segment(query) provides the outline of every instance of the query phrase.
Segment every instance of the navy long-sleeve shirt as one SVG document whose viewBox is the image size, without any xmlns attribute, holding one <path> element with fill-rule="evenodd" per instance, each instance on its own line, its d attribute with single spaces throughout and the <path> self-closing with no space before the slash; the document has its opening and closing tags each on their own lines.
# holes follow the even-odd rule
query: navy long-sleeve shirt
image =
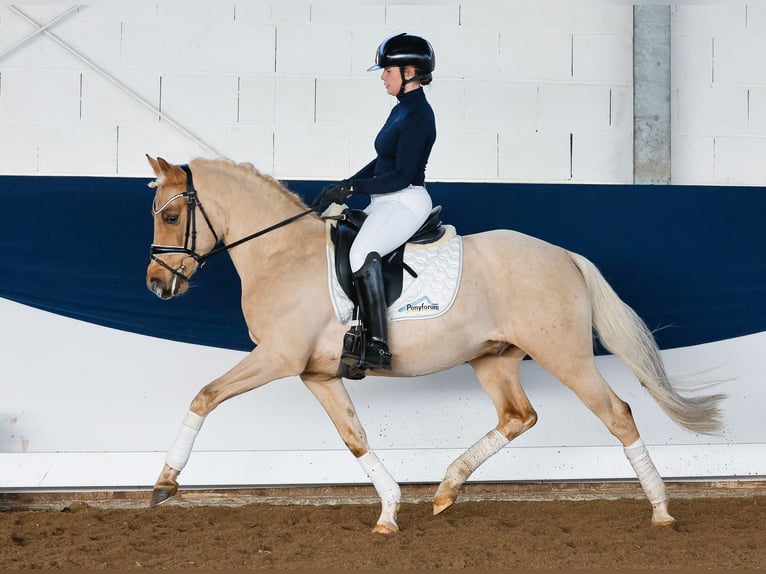
<svg viewBox="0 0 766 574">
<path fill-rule="evenodd" d="M 398 96 L 399 101 L 392 110 L 387 120 L 375 139 L 376 158 L 351 178 L 355 194 L 383 194 L 401 190 L 411 185 L 423 185 L 425 180 L 425 168 L 436 137 L 435 118 L 431 107 L 427 101 L 423 89 L 419 88 Z"/>
</svg>

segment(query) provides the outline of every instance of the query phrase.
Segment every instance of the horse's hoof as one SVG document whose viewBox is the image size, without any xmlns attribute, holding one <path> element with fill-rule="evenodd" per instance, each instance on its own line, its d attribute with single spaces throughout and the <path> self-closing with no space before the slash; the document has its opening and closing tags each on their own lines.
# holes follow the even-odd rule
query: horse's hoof
<svg viewBox="0 0 766 574">
<path fill-rule="evenodd" d="M 667 508 L 667 501 L 663 501 L 653 506 L 651 526 L 653 527 L 665 527 L 673 525 L 676 521 L 675 518 L 670 515 Z"/>
<path fill-rule="evenodd" d="M 668 517 L 661 520 L 653 518 L 651 524 L 652 527 L 656 527 L 658 528 L 662 527 L 666 527 L 675 525 L 676 521 L 673 517 L 668 515 Z"/>
<path fill-rule="evenodd" d="M 439 514 L 451 506 L 455 501 L 456 497 L 451 495 L 443 495 L 434 498 L 433 515 L 435 516 Z"/>
<path fill-rule="evenodd" d="M 177 487 L 158 487 L 153 490 L 151 499 L 150 504 L 150 508 L 158 506 L 165 503 L 173 497 L 174 497 L 177 492 Z"/>
<path fill-rule="evenodd" d="M 391 535 L 396 534 L 399 530 L 398 526 L 394 523 L 377 523 L 373 529 L 372 528 L 372 533 L 376 534 Z"/>
</svg>

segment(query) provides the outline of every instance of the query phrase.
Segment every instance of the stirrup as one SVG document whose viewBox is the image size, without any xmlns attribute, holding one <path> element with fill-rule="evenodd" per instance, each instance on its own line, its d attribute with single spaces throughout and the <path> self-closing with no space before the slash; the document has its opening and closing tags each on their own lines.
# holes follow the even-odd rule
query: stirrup
<svg viewBox="0 0 766 574">
<path fill-rule="evenodd" d="M 341 356 L 341 363 L 349 368 L 353 372 L 359 372 L 368 369 L 391 370 L 391 362 L 392 356 L 385 342 L 367 338 L 363 329 L 360 325 L 354 325 L 344 336 L 343 348 Z"/>
<path fill-rule="evenodd" d="M 353 325 L 344 336 L 341 358 L 341 363 L 350 367 L 357 367 L 357 370 L 361 370 L 362 356 L 364 345 L 364 332 L 361 325 Z"/>
</svg>

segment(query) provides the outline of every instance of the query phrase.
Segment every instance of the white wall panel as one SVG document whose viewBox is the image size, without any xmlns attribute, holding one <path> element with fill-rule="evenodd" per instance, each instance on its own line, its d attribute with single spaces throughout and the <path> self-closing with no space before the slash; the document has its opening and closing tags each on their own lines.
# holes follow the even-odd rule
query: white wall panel
<svg viewBox="0 0 766 574">
<path fill-rule="evenodd" d="M 627 64 L 632 63 L 632 37 L 628 34 L 574 34 L 572 41 L 572 77 L 579 82 L 592 82 L 631 85 L 633 78 L 632 66 Z"/>
<path fill-rule="evenodd" d="M 121 58 L 121 21 L 116 19 L 104 19 L 82 18 L 79 15 L 75 17 L 76 21 L 69 25 L 66 21 L 52 29 L 52 32 L 74 50 L 88 57 L 103 68 L 113 70 L 119 69 Z M 46 60 L 45 66 L 51 66 L 51 59 L 59 62 L 58 66 L 70 68 L 78 62 L 75 56 L 64 51 L 61 46 L 46 37 L 43 42 Z M 62 10 L 68 5 L 61 3 Z M 84 15 L 87 10 L 81 11 Z"/>
<path fill-rule="evenodd" d="M 390 97 L 386 94 L 380 81 L 376 77 L 367 79 L 347 78 L 321 78 L 316 81 L 315 119 L 316 124 L 321 126 L 352 127 L 369 127 L 379 129 L 383 124 L 390 110 Z M 308 90 L 310 94 L 313 90 L 313 86 Z M 343 105 L 338 104 L 343 101 Z"/>
<path fill-rule="evenodd" d="M 724 36 L 715 38 L 714 48 L 713 75 L 716 84 L 733 84 L 766 85 L 766 70 L 759 63 L 760 58 L 753 56 L 762 54 L 766 52 L 766 36 L 755 36 L 744 35 L 732 37 Z"/>
<path fill-rule="evenodd" d="M 496 130 L 471 130 L 467 129 L 459 130 L 443 129 L 438 134 L 439 141 L 447 144 L 439 147 L 432 152 L 429 163 L 429 168 L 442 174 L 443 179 L 480 179 L 486 174 L 496 174 L 498 167 L 498 135 Z"/>
<path fill-rule="evenodd" d="M 453 28 L 458 26 L 460 19 L 460 3 L 455 0 L 441 2 L 393 2 L 386 5 L 386 25 L 407 32 L 415 26 L 419 27 L 426 26 L 432 28 Z"/>
<path fill-rule="evenodd" d="M 238 122 L 245 125 L 255 125 L 271 127 L 275 123 L 276 103 L 276 79 L 272 76 L 240 76 L 238 90 Z"/>
<path fill-rule="evenodd" d="M 161 95 L 162 112 L 166 113 L 175 120 L 185 125 L 203 124 L 228 125 L 236 123 L 238 104 L 238 78 L 233 75 L 210 75 L 169 73 L 162 76 Z"/>
<path fill-rule="evenodd" d="M 302 126 L 309 129 L 315 122 L 316 80 L 310 77 L 279 77 L 277 81 L 275 99 L 276 108 L 275 115 L 276 125 L 282 127 Z"/>
<path fill-rule="evenodd" d="M 460 7 L 460 24 L 466 28 L 497 29 L 501 27 L 511 32 L 520 32 L 535 27 L 535 2 L 509 2 L 505 0 L 487 0 L 476 2 L 463 2 Z"/>
<path fill-rule="evenodd" d="M 672 82 L 678 86 L 697 85 L 708 85 L 712 82 L 713 74 L 713 43 L 711 38 L 707 36 L 698 36 L 675 34 L 672 37 L 671 60 L 671 74 Z"/>
<path fill-rule="evenodd" d="M 230 0 L 196 0 L 193 2 L 177 2 L 166 0 L 159 0 L 157 3 L 157 15 L 160 20 L 172 20 L 182 22 L 202 22 L 213 23 L 223 21 L 231 21 L 234 17 L 235 3 Z"/>
<path fill-rule="evenodd" d="M 727 135 L 746 134 L 748 130 L 748 96 L 746 88 L 735 86 L 716 86 L 699 87 L 680 87 L 677 91 L 678 117 L 677 133 L 683 135 Z"/>
<path fill-rule="evenodd" d="M 572 81 L 572 33 L 552 31 L 509 33 L 502 31 L 500 37 L 500 54 L 499 58 L 500 70 L 500 77 L 517 81 Z"/>
<path fill-rule="evenodd" d="M 684 185 L 704 185 L 716 181 L 714 165 L 714 138 L 710 136 L 682 135 L 677 134 L 672 136 L 671 144 L 673 157 L 672 170 L 672 179 L 675 184 Z"/>
<path fill-rule="evenodd" d="M 2 79 L 0 109 L 0 119 L 24 121 L 52 121 L 69 122 L 74 126 L 80 117 L 80 73 L 75 71 L 57 70 L 27 70 L 14 69 L 2 72 Z"/>
<path fill-rule="evenodd" d="M 746 14 L 754 3 L 738 2 L 701 2 L 697 3 L 677 3 L 672 6 L 671 19 L 671 26 L 674 34 L 703 34 L 707 35 L 738 34 L 744 32 L 746 23 Z"/>
<path fill-rule="evenodd" d="M 444 129 L 474 127 L 467 124 L 467 115 L 469 111 L 466 104 L 466 92 L 469 82 L 461 79 L 442 79 L 435 86 L 433 83 L 425 88 L 426 97 L 434 109 L 437 131 L 437 142 L 432 153 L 442 147 L 440 132 Z M 477 87 L 478 82 L 472 82 L 473 87 Z M 392 104 L 392 99 L 388 99 Z"/>
<path fill-rule="evenodd" d="M 167 21 L 155 20 L 131 20 L 123 23 L 122 30 L 122 54 L 121 65 L 123 69 L 133 71 L 146 71 L 158 73 L 193 73 L 199 70 L 199 38 L 205 32 L 200 24 L 186 25 L 169 25 Z"/>
<path fill-rule="evenodd" d="M 113 174 L 117 174 L 117 148 L 118 142 L 117 126 L 110 122 L 81 122 L 74 124 L 67 122 L 46 122 L 38 125 L 38 168 L 42 173 L 75 175 L 87 173 L 91 164 L 99 165 L 103 171 L 109 171 Z M 90 144 L 94 141 L 98 141 L 102 144 L 96 148 Z"/>
<path fill-rule="evenodd" d="M 160 75 L 151 73 L 121 72 L 117 80 L 130 87 L 131 91 L 137 95 L 149 105 L 142 104 L 119 87 L 96 72 L 91 70 L 87 70 L 82 73 L 82 91 L 80 105 L 81 119 L 85 121 L 110 121 L 115 123 L 122 122 L 135 122 L 150 121 L 159 117 L 149 106 L 158 109 L 160 104 Z"/>
<path fill-rule="evenodd" d="M 340 128 L 313 127 L 309 128 L 284 126 L 274 131 L 274 169 L 276 174 L 290 174 L 297 179 L 339 179 L 351 175 L 349 168 L 349 147 L 347 130 Z"/>
<path fill-rule="evenodd" d="M 748 33 L 766 34 L 766 5 L 760 2 L 751 2 L 746 5 L 746 29 Z"/>
<path fill-rule="evenodd" d="M 575 3 L 575 31 L 580 34 L 619 34 L 628 38 L 632 37 L 633 19 L 633 6 L 629 3 L 593 2 Z"/>
<path fill-rule="evenodd" d="M 766 138 L 760 137 L 755 138 L 743 137 L 716 137 L 714 154 L 715 160 L 715 177 L 717 183 L 732 185 L 737 184 L 762 186 L 766 180 L 766 162 L 754 158 L 766 158 Z"/>
<path fill-rule="evenodd" d="M 205 25 L 198 40 L 200 44 L 198 72 L 217 74 L 265 74 L 274 72 L 275 62 L 274 52 L 275 40 L 275 30 L 273 26 L 261 25 L 245 25 L 241 23 L 225 22 L 212 22 Z"/>
<path fill-rule="evenodd" d="M 585 131 L 602 133 L 616 129 L 611 125 L 611 115 L 614 104 L 612 100 L 609 87 L 601 85 L 555 85 L 545 84 L 540 87 L 539 94 L 539 125 L 542 131 L 557 132 L 566 132 Z M 630 103 L 623 100 L 621 104 L 626 105 Z"/>
<path fill-rule="evenodd" d="M 612 182 L 629 184 L 633 182 L 633 172 L 631 165 L 633 146 L 632 138 L 626 137 L 620 132 L 609 132 L 597 133 L 586 131 L 573 134 L 572 159 L 573 177 L 579 181 L 583 181 L 597 183 L 605 178 Z"/>
<path fill-rule="evenodd" d="M 748 126 L 750 133 L 759 134 L 766 134 L 766 87 L 756 87 L 748 89 L 748 99 L 747 114 Z"/>
<path fill-rule="evenodd" d="M 209 138 L 216 141 L 227 141 L 227 158 L 237 162 L 250 162 L 263 173 L 270 174 L 274 172 L 274 133 L 270 127 L 244 125 L 215 126 L 209 133 Z M 180 155 L 179 163 L 183 157 L 193 157 Z"/>
<path fill-rule="evenodd" d="M 571 179 L 571 168 L 570 139 L 567 133 L 520 132 L 510 130 L 500 132 L 499 139 L 499 175 L 501 179 L 524 181 L 555 182 L 567 181 Z"/>
<path fill-rule="evenodd" d="M 466 127 L 500 129 L 533 130 L 539 128 L 538 119 L 540 111 L 539 104 L 539 94 L 540 88 L 535 83 L 488 81 L 473 81 L 464 83 L 465 95 L 464 118 Z"/>
<path fill-rule="evenodd" d="M 282 2 L 271 2 L 271 13 L 270 17 L 272 22 L 280 24 L 306 24 L 310 22 L 312 14 L 312 3 L 308 0 L 289 0 Z M 241 1 L 239 5 L 244 4 Z"/>
<path fill-rule="evenodd" d="M 357 29 L 371 26 L 384 26 L 386 21 L 387 5 L 383 3 L 361 2 L 346 3 L 342 2 L 311 2 L 311 24 L 332 25 L 351 25 L 353 34 Z"/>
<path fill-rule="evenodd" d="M 38 169 L 37 153 L 38 147 L 38 124 L 34 122 L 0 120 L 0 172 L 10 174 L 20 174 L 37 173 Z"/>
<path fill-rule="evenodd" d="M 338 75 L 349 75 L 351 71 L 351 30 L 347 28 L 335 27 L 319 28 L 307 26 L 295 26 L 285 25 L 279 27 L 277 35 L 276 56 L 276 70 L 278 74 L 325 75 L 333 76 Z"/>
<path fill-rule="evenodd" d="M 118 175 L 142 174 L 145 178 L 153 175 L 145 156 L 148 152 L 152 157 L 161 156 L 178 164 L 198 156 L 209 155 L 204 149 L 172 128 L 167 122 L 155 120 L 151 123 L 121 123 L 119 127 L 119 156 Z"/>
<path fill-rule="evenodd" d="M 440 81 L 444 78 L 469 78 L 473 81 L 480 81 L 484 79 L 493 80 L 497 78 L 500 67 L 500 37 L 499 33 L 492 31 L 459 27 L 436 27 L 429 23 L 429 27 L 422 29 L 418 26 L 418 32 L 426 36 L 436 51 L 436 73 L 434 77 Z M 401 30 L 410 30 L 405 27 Z"/>
</svg>

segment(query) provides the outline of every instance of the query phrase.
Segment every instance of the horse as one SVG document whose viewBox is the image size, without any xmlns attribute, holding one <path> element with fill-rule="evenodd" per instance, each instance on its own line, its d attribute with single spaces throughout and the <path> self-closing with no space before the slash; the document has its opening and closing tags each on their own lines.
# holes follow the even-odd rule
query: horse
<svg viewBox="0 0 766 574">
<path fill-rule="evenodd" d="M 393 370 L 368 373 L 375 376 L 411 377 L 439 372 L 468 362 L 496 408 L 498 423 L 449 465 L 432 501 L 434 516 L 454 504 L 461 486 L 483 462 L 533 426 L 538 417 L 522 386 L 519 373 L 522 360 L 529 357 L 567 386 L 602 422 L 623 447 L 652 508 L 652 526 L 673 525 L 664 484 L 643 443 L 628 404 L 618 397 L 595 367 L 593 332 L 607 350 L 622 360 L 665 413 L 680 426 L 699 433 L 713 433 L 721 427 L 720 394 L 697 396 L 696 389 L 682 389 L 669 378 L 652 333 L 632 308 L 622 301 L 592 262 L 578 254 L 517 231 L 498 229 L 462 237 L 463 265 L 457 295 L 449 311 L 435 318 L 391 322 L 389 334 Z M 255 348 L 233 368 L 200 389 L 194 397 L 152 492 L 151 506 L 162 504 L 178 493 L 178 476 L 186 465 L 205 417 L 224 401 L 278 379 L 297 375 L 322 405 L 349 451 L 361 464 L 381 500 L 381 512 L 372 532 L 391 535 L 399 530 L 396 519 L 401 489 L 371 448 L 338 369 L 346 327 L 334 311 L 328 292 L 327 222 L 272 176 L 263 174 L 251 164 L 222 159 L 196 158 L 180 166 L 146 155 L 156 177 L 148 186 L 156 188 L 153 206 L 154 236 L 146 278 L 147 288 L 164 301 L 187 292 L 191 278 L 211 255 L 227 251 L 242 282 L 241 308 Z M 281 308 L 279 316 L 267 310 Z"/>
</svg>

